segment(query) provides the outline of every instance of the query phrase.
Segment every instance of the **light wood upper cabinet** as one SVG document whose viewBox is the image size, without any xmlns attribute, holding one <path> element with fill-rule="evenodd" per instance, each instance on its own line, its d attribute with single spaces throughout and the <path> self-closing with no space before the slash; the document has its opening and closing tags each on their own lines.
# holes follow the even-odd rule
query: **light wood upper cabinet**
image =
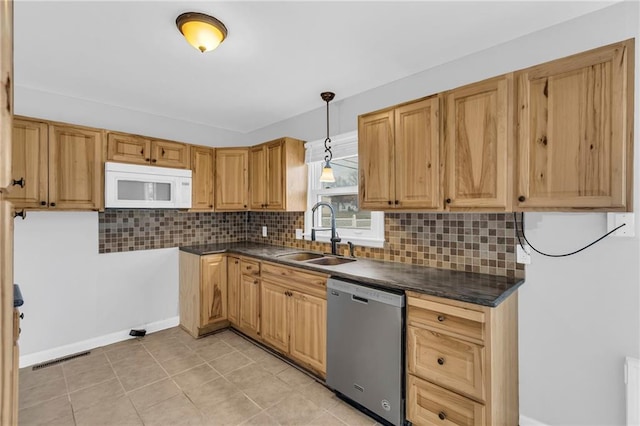
<svg viewBox="0 0 640 426">
<path fill-rule="evenodd" d="M 16 118 L 13 122 L 11 170 L 11 182 L 21 181 L 23 185 L 12 185 L 6 199 L 12 201 L 16 208 L 45 208 L 48 204 L 48 131 L 47 124 L 42 122 Z"/>
<path fill-rule="evenodd" d="M 440 207 L 439 150 L 440 139 L 439 122 L 439 98 L 434 97 L 398 106 L 396 108 L 364 115 L 359 117 L 359 186 L 360 208 L 367 210 L 414 209 L 436 209 Z"/>
<path fill-rule="evenodd" d="M 191 210 L 204 211 L 209 211 L 213 210 L 214 204 L 214 177 L 215 153 L 213 148 L 198 146 L 191 146 L 192 192 L 192 206 Z"/>
<path fill-rule="evenodd" d="M 240 259 L 234 256 L 227 256 L 227 315 L 230 323 L 234 325 L 239 325 L 240 293 L 240 282 L 241 278 Z"/>
<path fill-rule="evenodd" d="M 504 76 L 463 87 L 447 93 L 445 97 L 444 118 L 444 140 L 442 153 L 445 157 L 445 204 L 450 210 L 463 209 L 489 209 L 493 211 L 505 211 L 510 209 L 512 192 L 512 162 L 513 78 L 512 73 Z"/>
<path fill-rule="evenodd" d="M 13 2 L 9 0 L 2 0 L 0 3 L 0 80 L 2 83 L 0 90 L 0 192 L 2 192 L 11 185 L 11 151 L 13 108 L 13 88 L 14 84 L 13 71 Z M 5 420 L 5 417 L 0 415 L 0 420 Z M 4 384 L 0 381 L 0 385 Z"/>
<path fill-rule="evenodd" d="M 518 175 L 516 206 L 518 210 L 579 210 L 632 210 L 632 159 L 634 40 L 629 40 L 526 69 L 517 74 L 518 124 Z"/>
<path fill-rule="evenodd" d="M 227 320 L 227 264 L 226 257 L 222 255 L 211 255 L 201 257 L 201 310 L 201 327 L 205 327 L 219 322 Z"/>
<path fill-rule="evenodd" d="M 288 211 L 304 211 L 306 207 L 307 170 L 304 158 L 304 145 L 303 141 L 290 138 L 282 138 L 250 148 L 250 209 L 255 210 Z"/>
<path fill-rule="evenodd" d="M 215 209 L 218 211 L 234 211 L 247 210 L 248 206 L 248 148 L 217 148 L 215 155 L 216 159 L 215 172 Z"/>
<path fill-rule="evenodd" d="M 162 140 L 154 140 L 135 135 L 113 132 L 109 132 L 108 139 L 107 160 L 112 161 L 168 167 L 189 169 L 190 164 L 189 145 L 177 142 Z"/>
<path fill-rule="evenodd" d="M 104 203 L 104 191 L 103 164 L 104 154 L 103 131 L 53 124 L 49 128 L 49 208 L 67 209 L 100 210 Z"/>
</svg>

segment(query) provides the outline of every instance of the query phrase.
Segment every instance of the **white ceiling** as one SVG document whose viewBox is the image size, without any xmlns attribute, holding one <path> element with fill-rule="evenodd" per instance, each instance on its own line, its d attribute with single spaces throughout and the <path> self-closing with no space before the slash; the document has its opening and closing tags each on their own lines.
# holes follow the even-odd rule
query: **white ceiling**
<svg viewBox="0 0 640 426">
<path fill-rule="evenodd" d="M 575 1 L 565 2 L 516 1 L 498 2 L 421 1 L 403 2 L 322 2 L 290 1 L 286 2 L 110 1 L 39 1 L 17 0 L 14 6 L 15 38 L 15 77 L 16 85 L 245 133 L 323 106 L 319 93 L 330 89 L 337 93 L 336 101 L 449 61 L 607 6 L 614 2 Z M 211 14 L 224 22 L 229 31 L 228 39 L 215 51 L 202 54 L 188 45 L 175 26 L 175 18 L 186 10 Z"/>
</svg>

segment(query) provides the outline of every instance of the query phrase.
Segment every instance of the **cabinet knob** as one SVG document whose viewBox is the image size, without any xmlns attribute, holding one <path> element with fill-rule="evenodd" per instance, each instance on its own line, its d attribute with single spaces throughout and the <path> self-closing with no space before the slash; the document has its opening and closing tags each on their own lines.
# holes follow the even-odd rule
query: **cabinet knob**
<svg viewBox="0 0 640 426">
<path fill-rule="evenodd" d="M 23 220 L 26 219 L 26 211 L 24 210 L 19 211 L 15 210 L 13 214 L 13 218 L 21 217 Z"/>
<path fill-rule="evenodd" d="M 399 203 L 399 200 L 395 200 L 394 203 L 396 205 L 400 204 Z"/>
<path fill-rule="evenodd" d="M 524 202 L 526 199 L 526 197 L 521 195 L 521 196 L 518 197 L 518 201 L 520 202 Z"/>
<path fill-rule="evenodd" d="M 40 205 L 45 206 L 47 205 L 47 202 L 46 201 L 42 201 L 41 200 Z"/>
<path fill-rule="evenodd" d="M 161 150 L 161 156 L 165 157 L 163 156 L 165 156 L 165 151 L 163 147 Z"/>
<path fill-rule="evenodd" d="M 440 420 L 445 420 L 447 418 L 446 413 L 441 411 L 442 412 L 439 412 L 438 416 Z"/>
<path fill-rule="evenodd" d="M 258 280 L 254 280 L 253 284 L 257 285 L 258 284 Z"/>
<path fill-rule="evenodd" d="M 452 201 L 451 198 L 448 198 L 444 201 L 448 204 L 451 204 Z"/>
<path fill-rule="evenodd" d="M 445 316 L 443 315 L 438 315 L 437 320 L 440 322 L 444 322 L 445 320 Z"/>
<path fill-rule="evenodd" d="M 437 360 L 437 363 L 440 365 L 444 365 L 445 361 L 445 359 L 441 357 L 440 356 Z"/>
<path fill-rule="evenodd" d="M 145 158 L 146 163 L 147 162 L 150 162 L 150 158 Z"/>
<path fill-rule="evenodd" d="M 15 186 L 19 186 L 24 189 L 25 181 L 24 177 L 23 177 L 18 180 L 14 179 L 12 181 L 12 185 Z"/>
<path fill-rule="evenodd" d="M 234 263 L 237 264 L 240 262 L 237 260 L 235 260 Z"/>
<path fill-rule="evenodd" d="M 51 204 L 50 202 L 50 207 L 55 207 L 56 205 L 55 201 L 54 203 L 53 201 Z"/>
<path fill-rule="evenodd" d="M 213 208 L 213 205 L 209 205 L 209 208 Z"/>
<path fill-rule="evenodd" d="M 392 205 L 392 201 L 390 199 L 388 202 L 388 205 Z"/>
<path fill-rule="evenodd" d="M 247 208 L 247 205 L 244 205 L 244 208 Z"/>
<path fill-rule="evenodd" d="M 19 319 L 24 319 L 24 313 L 21 313 L 19 317 L 21 318 Z"/>
<path fill-rule="evenodd" d="M 157 162 L 157 158 L 156 160 L 155 158 L 151 160 L 152 163 L 156 163 Z"/>
</svg>

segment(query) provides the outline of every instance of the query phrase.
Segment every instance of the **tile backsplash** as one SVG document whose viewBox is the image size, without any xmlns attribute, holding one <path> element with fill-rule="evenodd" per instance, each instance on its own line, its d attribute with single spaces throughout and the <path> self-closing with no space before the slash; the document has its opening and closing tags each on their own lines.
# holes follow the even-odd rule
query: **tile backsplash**
<svg viewBox="0 0 640 426">
<path fill-rule="evenodd" d="M 516 263 L 515 247 L 517 239 L 511 214 L 481 213 L 385 213 L 385 248 L 356 247 L 356 256 L 361 257 L 449 269 L 514 277 L 524 277 L 524 266 Z M 109 209 L 99 215 L 99 253 L 106 253 L 172 247 L 197 244 L 251 241 L 325 252 L 330 250 L 330 244 L 295 239 L 295 228 L 304 229 L 304 212 L 281 213 L 265 212 L 209 213 L 184 212 L 177 210 L 153 210 Z M 267 226 L 268 236 L 262 238 L 262 226 Z M 342 243 L 339 248 L 342 253 L 347 248 Z"/>
</svg>

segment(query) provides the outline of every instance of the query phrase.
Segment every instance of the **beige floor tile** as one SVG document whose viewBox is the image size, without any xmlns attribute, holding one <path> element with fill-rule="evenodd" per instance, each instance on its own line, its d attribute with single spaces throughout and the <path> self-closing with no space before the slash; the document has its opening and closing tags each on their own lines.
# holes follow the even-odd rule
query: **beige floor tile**
<svg viewBox="0 0 640 426">
<path fill-rule="evenodd" d="M 239 352 L 235 351 L 215 359 L 209 362 L 209 366 L 210 365 L 221 374 L 226 374 L 232 371 L 247 365 L 254 362 L 253 361 Z"/>
<path fill-rule="evenodd" d="M 187 396 L 199 409 L 209 405 L 217 404 L 231 397 L 240 392 L 239 388 L 234 385 L 222 377 L 220 377 L 202 385 L 189 388 L 185 392 Z"/>
<path fill-rule="evenodd" d="M 65 375 L 69 376 L 70 375 L 86 372 L 108 364 L 110 364 L 103 352 L 93 353 L 93 350 L 92 353 L 86 356 L 79 357 L 62 363 L 61 366 Z"/>
<path fill-rule="evenodd" d="M 346 424 L 336 417 L 327 411 L 324 411 L 321 415 L 313 420 L 306 425 L 310 426 L 345 426 Z"/>
<path fill-rule="evenodd" d="M 116 374 L 116 375 L 121 376 L 127 375 L 143 367 L 147 367 L 151 365 L 160 366 L 153 357 L 145 351 L 145 353 L 139 353 L 133 357 L 112 364 L 112 367 Z"/>
<path fill-rule="evenodd" d="M 252 399 L 257 404 L 264 409 L 268 408 L 285 398 L 292 397 L 293 389 L 276 377 L 272 376 L 270 377 L 262 378 L 250 386 L 244 389 L 244 393 Z"/>
<path fill-rule="evenodd" d="M 298 394 L 291 395 L 291 397 L 284 399 L 265 411 L 278 422 L 283 425 L 303 425 L 311 421 L 320 416 L 323 412 L 323 410 L 309 400 Z"/>
<path fill-rule="evenodd" d="M 199 365 L 204 364 L 205 361 L 198 355 L 195 353 L 191 352 L 185 356 L 181 356 L 167 360 L 159 361 L 161 366 L 166 370 L 168 374 L 172 376 L 179 373 L 192 368 Z"/>
<path fill-rule="evenodd" d="M 149 355 L 144 347 L 140 343 L 136 343 L 118 347 L 104 352 L 105 353 L 110 362 L 114 364 L 124 361 L 128 361 L 143 358 Z"/>
<path fill-rule="evenodd" d="M 165 379 L 143 387 L 129 393 L 128 396 L 136 408 L 139 412 L 182 393 L 176 384 L 170 379 Z"/>
<path fill-rule="evenodd" d="M 255 345 L 251 345 L 253 346 L 242 350 L 241 351 L 244 355 L 257 362 L 273 357 L 274 356 L 263 349 Z"/>
<path fill-rule="evenodd" d="M 140 345 L 141 341 L 139 338 L 128 338 L 125 340 L 101 347 L 101 349 L 105 352 L 111 351 L 114 350 L 118 350 L 127 347 Z"/>
<path fill-rule="evenodd" d="M 191 341 L 183 342 L 189 349 L 195 350 L 206 347 L 212 344 L 222 341 L 217 335 L 211 335 L 203 337 L 196 339 L 189 335 Z"/>
<path fill-rule="evenodd" d="M 237 425 L 258 414 L 262 410 L 259 407 L 243 394 L 239 393 L 214 405 L 208 405 L 202 408 L 203 416 L 206 425 Z"/>
<path fill-rule="evenodd" d="M 314 381 L 314 379 L 294 367 L 288 366 L 288 367 L 276 375 L 276 376 L 282 380 L 286 383 L 294 387 L 298 387 L 306 385 Z"/>
<path fill-rule="evenodd" d="M 260 367 L 254 363 L 233 371 L 225 375 L 228 380 L 240 388 L 245 389 L 252 386 L 259 381 L 272 377 L 274 376 Z"/>
<path fill-rule="evenodd" d="M 331 391 L 321 384 L 316 382 L 310 384 L 296 389 L 297 391 L 323 409 L 327 410 L 337 405 L 340 401 L 333 391 Z"/>
<path fill-rule="evenodd" d="M 39 385 L 33 386 L 27 389 L 19 388 L 19 409 L 30 407 L 66 394 L 67 392 L 65 380 L 63 377 L 55 380 L 51 380 Z"/>
<path fill-rule="evenodd" d="M 145 426 L 192 425 L 199 425 L 203 424 L 202 413 L 182 394 L 180 394 L 157 404 L 141 412 L 141 416 L 144 422 Z"/>
<path fill-rule="evenodd" d="M 115 374 L 110 365 L 106 364 L 84 372 L 66 374 L 65 372 L 67 383 L 68 391 L 73 392 L 114 378 Z"/>
<path fill-rule="evenodd" d="M 113 399 L 118 397 L 124 395 L 124 391 L 118 379 L 114 378 L 105 382 L 69 394 L 74 412 L 91 406 L 99 402 L 105 401 L 109 399 Z"/>
<path fill-rule="evenodd" d="M 229 333 L 221 336 L 220 337 L 223 341 L 238 350 L 247 349 L 255 345 L 237 334 L 233 333 Z"/>
<path fill-rule="evenodd" d="M 157 348 L 149 349 L 149 351 L 153 356 L 159 362 L 168 360 L 179 357 L 184 357 L 194 353 L 191 349 L 187 348 L 184 344 L 181 343 L 176 340 L 175 342 L 170 345 L 162 347 Z"/>
<path fill-rule="evenodd" d="M 73 417 L 72 408 L 70 403 L 68 397 L 65 395 L 34 406 L 20 410 L 18 414 L 19 425 L 29 426 L 58 424 L 60 425 L 73 424 Z"/>
<path fill-rule="evenodd" d="M 279 425 L 279 423 L 273 418 L 263 411 L 241 424 L 248 426 L 266 426 Z"/>
<path fill-rule="evenodd" d="M 20 389 L 27 389 L 34 386 L 38 386 L 50 381 L 59 379 L 64 377 L 62 365 L 57 365 L 36 370 L 32 370 L 32 367 L 24 368 L 19 370 L 19 381 Z"/>
<path fill-rule="evenodd" d="M 181 373 L 177 375 L 173 376 L 173 380 L 184 390 L 192 387 L 199 386 L 203 384 L 219 377 L 220 375 L 207 364 L 203 364 Z"/>
<path fill-rule="evenodd" d="M 337 405 L 328 410 L 330 413 L 344 422 L 351 426 L 370 426 L 376 423 L 372 418 L 357 410 L 344 402 L 340 401 Z"/>
<path fill-rule="evenodd" d="M 116 425 L 120 426 L 137 425 L 142 425 L 142 422 L 130 400 L 127 396 L 123 396 L 115 400 L 110 400 L 104 401 L 82 410 L 75 413 L 75 417 L 77 426 L 108 426 Z"/>
<path fill-rule="evenodd" d="M 222 341 L 217 341 L 205 346 L 194 350 L 200 356 L 206 361 L 210 361 L 232 352 L 235 350 L 226 343 Z"/>
<path fill-rule="evenodd" d="M 131 391 L 168 377 L 166 373 L 156 362 L 136 369 L 125 374 L 118 374 L 118 377 L 122 384 L 122 385 L 127 392 Z"/>
<path fill-rule="evenodd" d="M 287 369 L 290 365 L 274 356 L 267 356 L 257 361 L 257 364 L 265 370 L 275 375 Z"/>
</svg>

